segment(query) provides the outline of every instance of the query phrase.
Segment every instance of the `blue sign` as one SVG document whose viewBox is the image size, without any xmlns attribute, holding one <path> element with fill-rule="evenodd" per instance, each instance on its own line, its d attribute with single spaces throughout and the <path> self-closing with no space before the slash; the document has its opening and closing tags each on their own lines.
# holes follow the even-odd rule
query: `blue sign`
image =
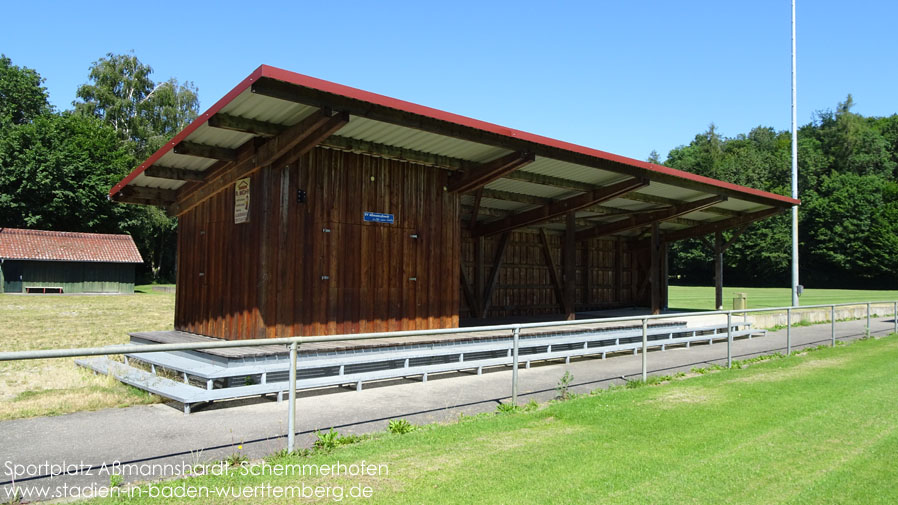
<svg viewBox="0 0 898 505">
<path fill-rule="evenodd" d="M 388 214 L 372 212 L 364 212 L 364 222 L 372 222 L 390 224 L 394 223 L 394 214 Z"/>
</svg>

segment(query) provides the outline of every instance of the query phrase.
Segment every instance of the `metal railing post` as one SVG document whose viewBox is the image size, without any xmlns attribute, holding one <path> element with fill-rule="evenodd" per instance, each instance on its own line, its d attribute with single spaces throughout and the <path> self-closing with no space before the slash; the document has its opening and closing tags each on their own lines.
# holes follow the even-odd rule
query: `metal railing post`
<svg viewBox="0 0 898 505">
<path fill-rule="evenodd" d="M 647 381 L 647 319 L 643 317 L 642 322 L 642 380 L 643 382 Z"/>
<path fill-rule="evenodd" d="M 872 332 L 872 330 L 870 327 L 870 305 L 868 302 L 867 307 L 867 334 L 863 336 L 868 337 L 869 337 Z"/>
<path fill-rule="evenodd" d="M 834 348 L 836 344 L 835 327 L 835 305 L 831 305 L 831 337 L 832 345 Z"/>
<path fill-rule="evenodd" d="M 732 325 L 732 313 L 728 311 L 727 316 L 727 367 L 732 369 L 732 346 L 733 342 Z"/>
<path fill-rule="evenodd" d="M 517 405 L 518 387 L 519 350 L 519 338 L 520 328 L 516 326 L 513 330 L 513 360 L 512 383 L 512 405 Z"/>
<path fill-rule="evenodd" d="M 787 308 L 787 355 L 791 355 L 791 314 L 792 310 L 791 308 Z"/>
<path fill-rule="evenodd" d="M 295 427 L 296 387 L 297 349 L 297 343 L 293 342 L 290 346 L 290 362 L 289 379 L 288 422 L 288 434 L 287 449 L 288 453 L 293 453 L 295 446 L 295 435 L 296 431 Z"/>
<path fill-rule="evenodd" d="M 894 304 L 893 316 L 894 328 L 893 333 L 898 333 L 898 302 L 897 300 Z"/>
</svg>

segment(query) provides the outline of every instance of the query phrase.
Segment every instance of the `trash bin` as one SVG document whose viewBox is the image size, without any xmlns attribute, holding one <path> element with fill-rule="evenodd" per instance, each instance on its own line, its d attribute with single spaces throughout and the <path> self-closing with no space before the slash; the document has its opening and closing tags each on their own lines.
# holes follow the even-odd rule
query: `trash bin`
<svg viewBox="0 0 898 505">
<path fill-rule="evenodd" d="M 733 300 L 733 310 L 743 310 L 747 309 L 747 293 L 735 293 Z"/>
</svg>

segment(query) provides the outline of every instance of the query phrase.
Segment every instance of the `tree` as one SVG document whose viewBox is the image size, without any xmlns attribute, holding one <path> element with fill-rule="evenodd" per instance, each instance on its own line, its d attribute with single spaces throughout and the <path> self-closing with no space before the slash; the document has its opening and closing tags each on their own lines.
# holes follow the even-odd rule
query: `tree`
<svg viewBox="0 0 898 505">
<path fill-rule="evenodd" d="M 898 280 L 898 257 L 892 254 L 898 243 L 898 180 L 898 116 L 868 118 L 851 112 L 855 100 L 850 95 L 832 111 L 818 112 L 815 120 L 798 131 L 800 218 L 801 277 L 808 286 L 850 285 L 854 286 L 887 285 Z M 705 133 L 696 136 L 690 144 L 671 150 L 666 163 L 672 167 L 780 194 L 789 193 L 791 135 L 765 127 L 758 127 L 732 138 L 721 138 L 712 124 Z M 790 220 L 784 215 L 758 222 L 731 247 L 725 257 L 725 277 L 729 282 L 752 285 L 784 284 L 790 267 Z M 701 240 L 679 241 L 672 245 L 671 273 L 691 283 L 711 282 L 711 255 Z"/>
<path fill-rule="evenodd" d="M 841 285 L 864 286 L 872 282 L 882 286 L 898 279 L 898 259 L 892 253 L 898 245 L 898 202 L 895 198 L 898 194 L 898 184 L 875 175 L 861 175 L 850 173 L 841 173 L 823 177 L 818 190 L 810 194 L 804 208 L 805 250 L 814 276 L 828 282 L 837 282 Z"/>
<path fill-rule="evenodd" d="M 897 167 L 895 153 L 889 152 L 893 146 L 875 126 L 875 121 L 850 112 L 855 103 L 850 93 L 844 102 L 839 103 L 835 111 L 817 112 L 817 121 L 816 136 L 820 142 L 822 150 L 829 160 L 830 168 L 841 173 L 854 173 L 860 175 L 876 175 L 884 177 L 893 177 Z"/>
<path fill-rule="evenodd" d="M 148 97 L 144 99 L 141 110 L 145 117 L 147 127 L 146 150 L 147 154 L 155 152 L 197 117 L 199 104 L 196 87 L 190 82 L 180 83 L 173 78 L 156 85 Z"/>
<path fill-rule="evenodd" d="M 92 64 L 89 74 L 89 82 L 79 87 L 77 94 L 80 100 L 73 103 L 80 115 L 98 118 L 109 124 L 119 138 L 129 146 L 136 159 L 144 159 L 161 147 L 197 117 L 199 105 L 196 87 L 190 82 L 180 83 L 174 78 L 158 83 L 151 78 L 152 68 L 139 60 L 133 53 L 126 55 L 109 53 Z M 176 221 L 156 208 L 144 207 L 136 220 L 124 226 L 134 231 L 135 239 L 147 263 L 154 280 L 171 274 L 174 270 Z"/>
<path fill-rule="evenodd" d="M 46 89 L 42 86 L 43 78 L 35 71 L 26 67 L 15 66 L 9 58 L 4 55 L 0 55 L 0 130 L 12 125 L 18 125 L 28 123 L 38 116 L 51 112 Z"/>
<path fill-rule="evenodd" d="M 153 71 L 151 67 L 143 63 L 134 54 L 126 55 L 109 53 L 92 64 L 89 73 L 89 82 L 80 86 L 77 91 L 78 100 L 73 103 L 77 112 L 83 115 L 98 117 L 111 125 L 122 140 L 130 143 L 137 158 L 146 158 L 197 116 L 199 103 L 195 86 L 189 82 L 180 84 L 175 78 L 156 84 L 150 76 Z"/>
<path fill-rule="evenodd" d="M 124 231 L 118 222 L 129 212 L 106 199 L 106 191 L 125 174 L 134 163 L 134 158 L 118 139 L 114 130 L 96 119 L 67 113 L 41 115 L 29 123 L 10 129 L 0 140 L 0 225 L 38 229 L 109 233 L 118 233 Z"/>
</svg>

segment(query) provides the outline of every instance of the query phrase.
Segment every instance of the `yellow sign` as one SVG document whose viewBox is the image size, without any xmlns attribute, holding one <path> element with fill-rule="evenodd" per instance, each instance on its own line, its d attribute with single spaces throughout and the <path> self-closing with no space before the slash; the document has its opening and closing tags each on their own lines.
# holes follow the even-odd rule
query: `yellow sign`
<svg viewBox="0 0 898 505">
<path fill-rule="evenodd" d="M 235 197 L 234 216 L 235 224 L 237 224 L 249 222 L 250 218 L 249 212 L 250 208 L 250 178 L 236 180 L 235 189 Z"/>
</svg>

